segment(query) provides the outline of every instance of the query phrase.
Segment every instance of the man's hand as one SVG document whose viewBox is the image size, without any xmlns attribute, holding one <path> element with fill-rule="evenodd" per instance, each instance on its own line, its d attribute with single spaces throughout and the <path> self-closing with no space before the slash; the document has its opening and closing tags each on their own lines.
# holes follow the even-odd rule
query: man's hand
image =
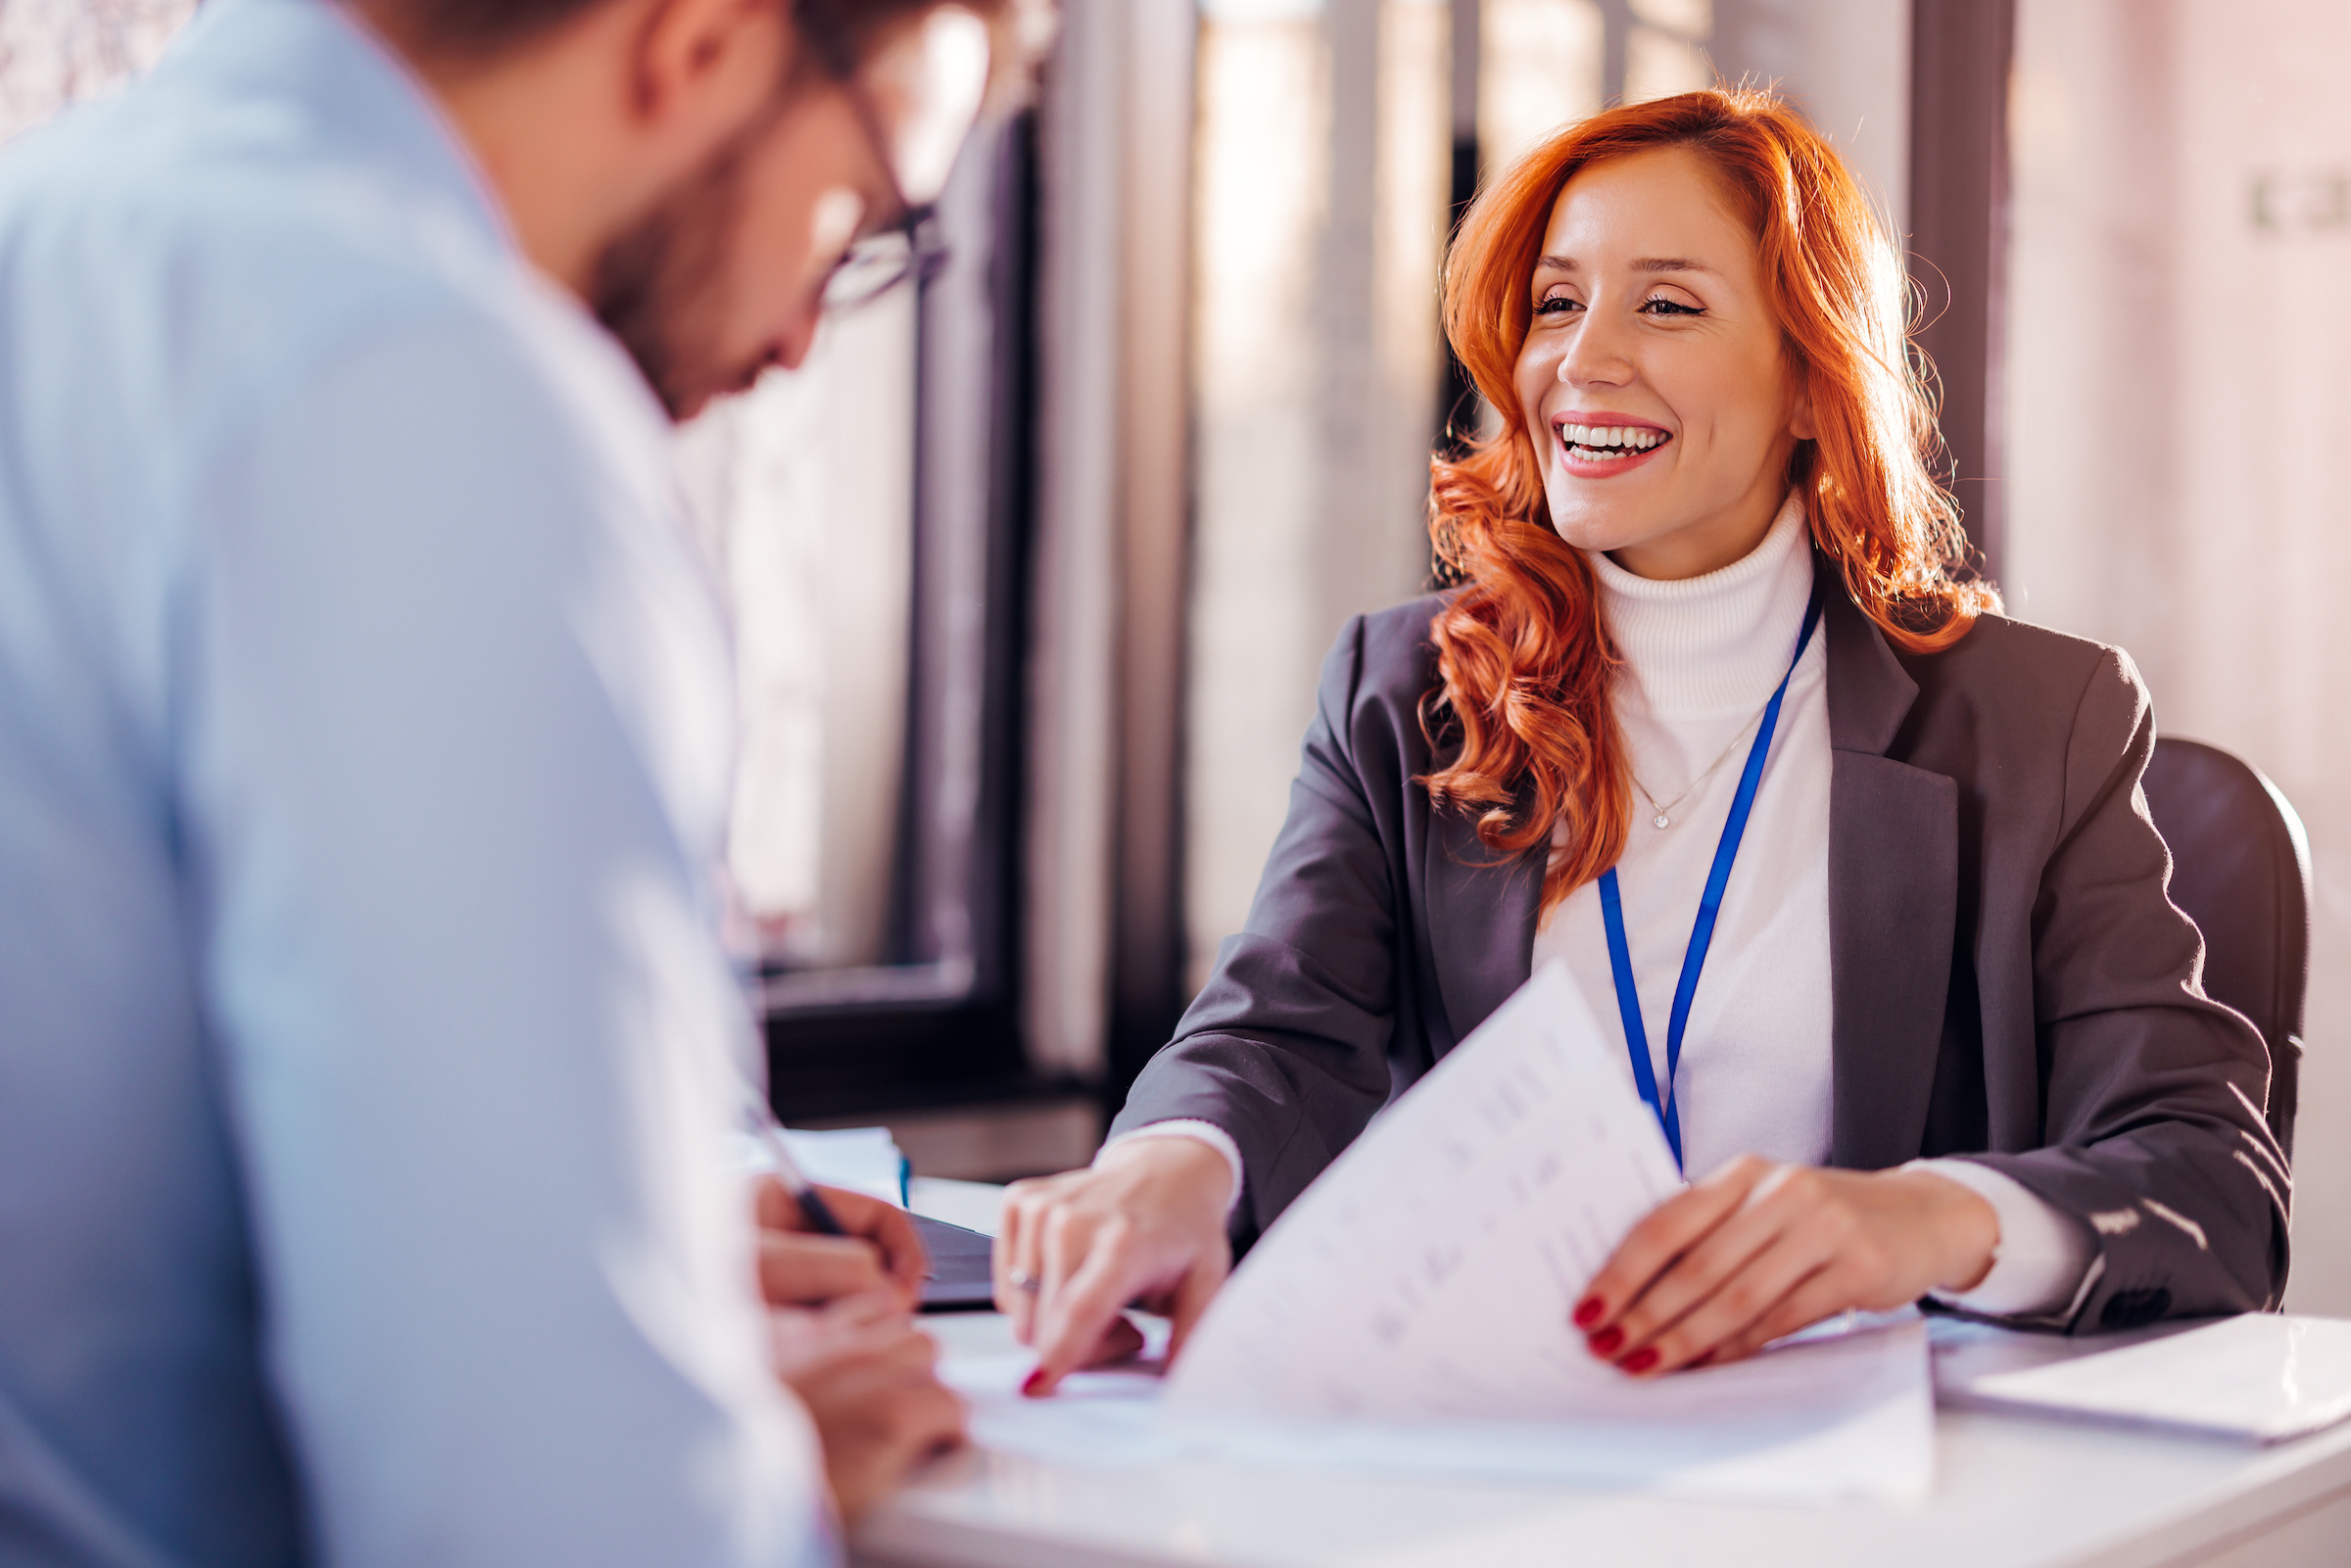
<svg viewBox="0 0 2351 1568">
<path fill-rule="evenodd" d="M 918 1463 L 960 1444 L 965 1427 L 961 1403 L 936 1377 L 936 1345 L 910 1322 L 895 1291 L 885 1289 L 842 1298 L 821 1308 L 783 1307 L 769 1313 L 777 1374 L 802 1399 L 818 1431 L 836 1502 L 845 1523 L 853 1525 Z"/>
<path fill-rule="evenodd" d="M 1637 1376 L 1738 1359 L 1775 1339 L 1850 1308 L 1887 1310 L 1908 1305 L 1932 1289 L 1967 1290 L 1982 1281 L 1999 1239 L 1997 1216 L 1988 1202 L 1967 1188 L 1927 1171 L 1852 1172 L 1776 1164 L 1746 1155 L 1658 1206 L 1633 1229 L 1593 1281 L 1573 1315 L 1593 1354 Z"/>
<path fill-rule="evenodd" d="M 807 1307 L 879 1291 L 892 1297 L 902 1312 L 916 1305 L 928 1265 L 923 1247 L 909 1215 L 891 1205 L 858 1193 L 829 1187 L 818 1189 L 849 1235 L 836 1238 L 809 1230 L 796 1201 L 776 1177 L 760 1176 L 753 1191 L 758 1233 L 758 1272 L 762 1295 L 771 1307 Z"/>
<path fill-rule="evenodd" d="M 1023 1392 L 1041 1397 L 1072 1370 L 1132 1354 L 1143 1342 L 1122 1312 L 1132 1302 L 1173 1317 L 1172 1358 L 1232 1267 L 1224 1218 L 1234 1177 L 1218 1150 L 1196 1138 L 1173 1135 L 1132 1140 L 1110 1150 L 1097 1166 L 1012 1184 L 1005 1197 L 1003 1229 L 993 1253 L 997 1306 L 1011 1316 L 1017 1339 L 1037 1349 L 1039 1361 Z"/>
</svg>

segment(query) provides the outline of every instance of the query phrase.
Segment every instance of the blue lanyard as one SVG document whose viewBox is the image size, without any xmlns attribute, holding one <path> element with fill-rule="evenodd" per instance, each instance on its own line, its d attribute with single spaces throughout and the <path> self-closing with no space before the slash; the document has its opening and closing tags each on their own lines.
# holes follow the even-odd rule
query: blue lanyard
<svg viewBox="0 0 2351 1568">
<path fill-rule="evenodd" d="M 1751 747 L 1707 879 L 1674 996 L 1666 1046 L 1666 1079 L 1662 1096 L 1655 1077 L 1628 948 L 1617 877 L 1613 867 L 1600 876 L 1599 886 L 1616 996 L 1638 1091 L 1659 1120 L 1678 1167 L 1684 1159 L 1679 1117 L 1673 1087 L 1689 1015 L 1730 876 L 1755 797 L 1788 687 L 1821 616 L 1824 601 L 1816 582 L 1790 666 L 1764 708 L 1758 732 Z"/>
</svg>

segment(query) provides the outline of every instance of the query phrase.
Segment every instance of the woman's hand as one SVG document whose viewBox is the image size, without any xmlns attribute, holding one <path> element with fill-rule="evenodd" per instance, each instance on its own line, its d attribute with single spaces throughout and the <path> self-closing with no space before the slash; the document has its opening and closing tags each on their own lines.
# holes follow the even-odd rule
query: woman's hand
<svg viewBox="0 0 2351 1568">
<path fill-rule="evenodd" d="M 833 1237 L 810 1230 L 797 1202 L 775 1176 L 761 1176 L 753 1188 L 758 1247 L 758 1276 L 763 1298 L 771 1307 L 805 1307 L 877 1292 L 894 1297 L 901 1311 L 914 1307 L 928 1263 L 918 1233 L 905 1212 L 864 1194 L 828 1187 L 818 1189 L 848 1235 Z"/>
<path fill-rule="evenodd" d="M 785 1307 L 770 1311 L 772 1350 L 777 1374 L 804 1402 L 819 1434 L 832 1492 L 845 1522 L 853 1525 L 915 1465 L 962 1441 L 964 1417 L 959 1401 L 936 1379 L 936 1345 L 911 1322 L 895 1291 L 882 1289 L 839 1299 L 820 1308 Z"/>
<path fill-rule="evenodd" d="M 1657 1207 L 1631 1231 L 1588 1288 L 1573 1316 L 1593 1354 L 1637 1376 L 1739 1359 L 1780 1337 L 1850 1308 L 1888 1310 L 1907 1305 L 1933 1289 L 1972 1289 L 1989 1269 L 1998 1238 L 1998 1220 L 1989 1202 L 1957 1183 L 1925 1171 L 1855 1172 L 1778 1164 L 1746 1155 Z"/>
<path fill-rule="evenodd" d="M 1221 1152 L 1197 1138 L 1170 1135 L 1130 1140 L 1109 1150 L 1096 1166 L 1011 1185 L 1006 1194 L 1002 1230 L 994 1251 L 995 1296 L 1022 1343 L 1036 1348 L 1039 1363 L 1023 1390 L 1033 1397 L 1049 1393 L 1071 1370 L 1133 1354 L 1142 1339 L 1121 1313 L 1131 1303 L 1173 1317 L 1172 1356 L 1178 1350 L 1232 1265 L 1225 1220 L 1234 1176 Z"/>
</svg>

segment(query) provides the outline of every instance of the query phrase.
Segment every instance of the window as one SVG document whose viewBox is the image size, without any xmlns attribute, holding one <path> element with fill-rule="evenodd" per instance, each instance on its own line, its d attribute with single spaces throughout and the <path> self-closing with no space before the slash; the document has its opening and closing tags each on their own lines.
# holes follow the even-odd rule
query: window
<svg viewBox="0 0 2351 1568">
<path fill-rule="evenodd" d="M 680 434 L 680 473 L 726 580 L 734 624 L 742 727 L 728 867 L 740 950 L 773 979 L 869 971 L 899 957 L 893 923 L 909 718 L 919 295 L 907 287 L 827 323 L 799 372 L 767 376 L 749 395 L 718 404 Z"/>
<path fill-rule="evenodd" d="M 767 1014 L 772 1092 L 781 1111 L 799 1117 L 1002 1092 L 1026 1079 L 1014 985 L 1018 902 L 1015 882 L 1028 510 L 1031 123 L 1023 119 L 974 137 L 938 206 L 947 258 L 936 274 L 826 325 L 808 366 L 717 408 L 680 436 L 682 466 L 727 586 L 736 622 L 743 735 L 728 870 L 738 916 L 735 932 Z"/>
</svg>

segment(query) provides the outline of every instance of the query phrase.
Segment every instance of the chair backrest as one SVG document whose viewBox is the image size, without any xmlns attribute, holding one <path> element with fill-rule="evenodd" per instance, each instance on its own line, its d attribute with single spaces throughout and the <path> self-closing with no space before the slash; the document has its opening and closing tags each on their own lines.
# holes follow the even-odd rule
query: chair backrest
<svg viewBox="0 0 2351 1568">
<path fill-rule="evenodd" d="M 2268 1044 L 2273 1065 L 2268 1121 L 2282 1148 L 2291 1153 L 2307 984 L 2311 872 L 2307 838 L 2300 819 L 2280 791 L 2260 772 L 2228 751 L 2199 741 L 2159 737 L 2142 781 L 2149 813 L 2173 854 L 2170 899 L 2197 925 L 2205 939 L 2204 986 L 2207 994 L 2251 1019 Z"/>
</svg>

